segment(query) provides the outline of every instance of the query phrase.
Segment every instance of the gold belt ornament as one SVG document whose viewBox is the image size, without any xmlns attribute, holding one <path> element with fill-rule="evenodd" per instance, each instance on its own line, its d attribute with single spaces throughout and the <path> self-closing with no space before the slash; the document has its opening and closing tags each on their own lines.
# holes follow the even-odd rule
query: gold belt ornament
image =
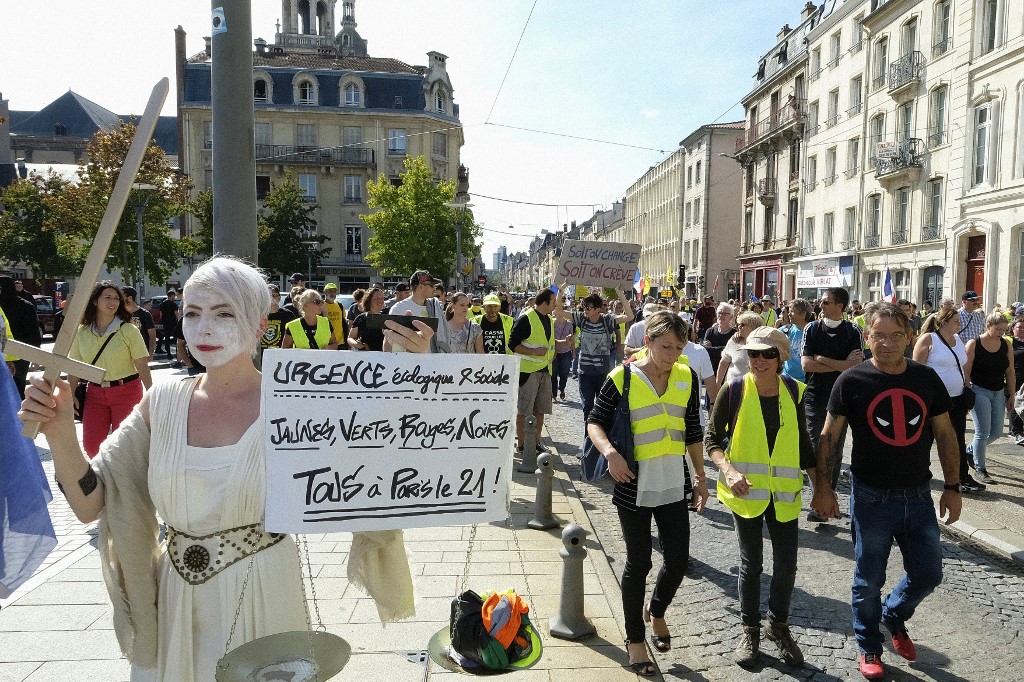
<svg viewBox="0 0 1024 682">
<path fill-rule="evenodd" d="M 173 566 L 178 574 L 191 585 L 203 584 L 226 568 L 251 555 L 275 545 L 287 536 L 282 533 L 265 533 L 260 522 L 200 536 L 191 535 L 167 526 L 167 551 Z"/>
</svg>

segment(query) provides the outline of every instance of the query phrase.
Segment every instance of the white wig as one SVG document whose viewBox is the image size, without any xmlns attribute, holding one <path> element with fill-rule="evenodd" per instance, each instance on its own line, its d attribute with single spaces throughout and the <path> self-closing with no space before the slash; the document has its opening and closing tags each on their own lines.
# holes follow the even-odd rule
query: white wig
<svg viewBox="0 0 1024 682">
<path fill-rule="evenodd" d="M 254 346 L 258 340 L 258 333 L 262 319 L 269 315 L 270 301 L 267 278 L 261 270 L 252 265 L 234 257 L 217 255 L 202 263 L 186 282 L 183 290 L 183 299 L 187 300 L 189 287 L 198 286 L 220 292 L 235 306 L 237 321 L 247 335 L 252 337 Z"/>
</svg>

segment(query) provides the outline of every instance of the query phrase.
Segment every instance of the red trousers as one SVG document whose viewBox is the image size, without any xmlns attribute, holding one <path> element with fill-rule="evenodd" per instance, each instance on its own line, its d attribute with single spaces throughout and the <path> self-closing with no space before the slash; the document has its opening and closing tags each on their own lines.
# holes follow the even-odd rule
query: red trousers
<svg viewBox="0 0 1024 682">
<path fill-rule="evenodd" d="M 84 446 L 87 456 L 91 459 L 97 455 L 101 444 L 141 400 L 143 396 L 143 384 L 139 378 L 126 384 L 110 387 L 103 387 L 92 384 L 87 385 L 86 403 L 82 421 Z"/>
</svg>

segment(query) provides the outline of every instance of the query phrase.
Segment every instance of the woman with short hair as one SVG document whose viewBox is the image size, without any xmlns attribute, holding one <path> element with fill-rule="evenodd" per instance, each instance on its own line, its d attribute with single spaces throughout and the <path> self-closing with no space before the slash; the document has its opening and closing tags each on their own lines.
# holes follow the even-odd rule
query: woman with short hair
<svg viewBox="0 0 1024 682">
<path fill-rule="evenodd" d="M 736 332 L 728 341 L 722 355 L 718 368 L 716 378 L 720 386 L 724 385 L 728 380 L 746 374 L 749 369 L 747 362 L 747 356 L 743 345 L 748 334 L 757 328 L 765 325 L 765 321 L 759 313 L 752 311 L 747 311 L 738 316 L 736 322 Z"/>
</svg>

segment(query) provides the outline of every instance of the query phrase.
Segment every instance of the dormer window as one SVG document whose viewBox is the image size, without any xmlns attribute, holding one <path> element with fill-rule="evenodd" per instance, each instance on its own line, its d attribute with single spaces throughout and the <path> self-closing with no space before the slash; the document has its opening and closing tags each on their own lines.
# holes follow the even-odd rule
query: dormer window
<svg viewBox="0 0 1024 682">
<path fill-rule="evenodd" d="M 310 82 L 305 81 L 299 84 L 299 104 L 306 105 L 310 105 L 314 103 L 314 87 Z"/>
<path fill-rule="evenodd" d="M 293 87 L 293 100 L 295 104 L 306 106 L 312 106 L 317 105 L 319 100 L 318 85 L 316 77 L 307 72 L 296 74 L 292 81 Z"/>
<path fill-rule="evenodd" d="M 261 78 L 254 81 L 253 92 L 253 96 L 254 102 L 265 103 L 268 101 L 268 93 L 267 82 Z"/>
<path fill-rule="evenodd" d="M 358 107 L 362 105 L 362 92 L 358 85 L 354 83 L 350 83 L 345 86 L 345 106 Z"/>
<path fill-rule="evenodd" d="M 445 100 L 444 96 L 442 92 L 438 91 L 435 95 L 435 110 L 440 113 L 445 113 Z"/>
</svg>

